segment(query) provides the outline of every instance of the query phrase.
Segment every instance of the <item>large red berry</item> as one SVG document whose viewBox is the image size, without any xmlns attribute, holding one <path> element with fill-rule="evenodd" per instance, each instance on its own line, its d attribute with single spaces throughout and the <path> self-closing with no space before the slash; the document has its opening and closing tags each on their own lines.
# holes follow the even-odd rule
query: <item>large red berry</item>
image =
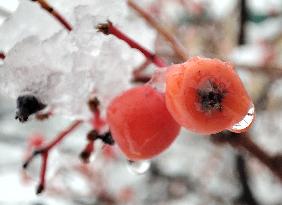
<svg viewBox="0 0 282 205">
<path fill-rule="evenodd" d="M 195 57 L 182 64 L 174 65 L 169 68 L 166 77 L 166 100 L 167 108 L 178 123 L 192 131 L 203 134 L 207 134 L 216 133 L 226 129 L 231 129 L 233 125 L 239 122 L 245 117 L 249 110 L 253 105 L 252 101 L 248 95 L 239 77 L 234 70 L 231 64 L 215 59 L 202 58 L 198 57 Z"/>
<path fill-rule="evenodd" d="M 112 101 L 107 110 L 107 119 L 113 137 L 120 148 L 129 160 L 138 160 L 151 158 L 159 154 L 167 148 L 173 141 L 179 133 L 180 127 L 171 116 L 166 107 L 164 97 L 163 95 L 148 85 L 145 85 L 128 90 L 121 95 L 117 97 Z"/>
</svg>

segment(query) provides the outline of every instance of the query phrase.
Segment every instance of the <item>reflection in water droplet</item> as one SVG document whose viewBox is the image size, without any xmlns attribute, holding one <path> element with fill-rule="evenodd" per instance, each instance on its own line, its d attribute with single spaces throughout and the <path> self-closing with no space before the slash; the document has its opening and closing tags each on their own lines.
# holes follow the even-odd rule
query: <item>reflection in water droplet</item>
<svg viewBox="0 0 282 205">
<path fill-rule="evenodd" d="M 249 110 L 246 115 L 243 119 L 244 120 L 242 120 L 231 127 L 230 131 L 237 132 L 243 131 L 250 126 L 254 119 L 255 115 L 255 110 L 253 105 Z"/>
<path fill-rule="evenodd" d="M 129 171 L 135 174 L 143 174 L 147 171 L 149 170 L 151 164 L 150 161 L 130 161 L 129 159 L 128 163 L 128 167 Z"/>
</svg>

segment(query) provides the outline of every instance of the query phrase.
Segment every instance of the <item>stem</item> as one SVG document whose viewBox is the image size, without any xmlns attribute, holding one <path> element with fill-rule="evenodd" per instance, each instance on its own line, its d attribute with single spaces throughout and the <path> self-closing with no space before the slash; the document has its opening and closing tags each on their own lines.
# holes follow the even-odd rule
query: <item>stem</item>
<svg viewBox="0 0 282 205">
<path fill-rule="evenodd" d="M 241 155 L 237 155 L 236 158 L 236 165 L 238 172 L 239 181 L 240 181 L 242 187 L 242 191 L 241 196 L 239 200 L 249 205 L 258 205 L 258 203 L 253 194 L 249 185 L 249 178 L 245 160 L 243 156 Z"/>
<path fill-rule="evenodd" d="M 45 178 L 47 169 L 48 157 L 48 152 L 44 152 L 44 154 L 43 152 L 41 156 L 42 158 L 42 163 L 40 173 L 40 181 L 36 191 L 36 195 L 37 194 L 43 193 L 41 192 L 44 191 L 45 187 Z"/>
<path fill-rule="evenodd" d="M 186 61 L 188 59 L 188 55 L 186 53 L 185 49 L 180 43 L 175 36 L 174 36 L 166 29 L 161 25 L 148 13 L 142 8 L 136 4 L 133 0 L 128 0 L 127 2 L 129 6 L 130 7 L 136 11 L 139 15 L 143 17 L 146 21 L 148 23 L 154 28 L 163 36 L 166 41 L 170 43 L 171 46 L 174 50 L 177 55 L 182 61 Z"/>
<path fill-rule="evenodd" d="M 143 74 L 143 71 L 149 66 L 150 62 L 147 58 L 144 62 L 133 71 L 133 80 L 131 81 L 135 82 L 139 82 L 144 83 L 148 82 L 151 78 L 151 77 L 152 76 Z"/>
<path fill-rule="evenodd" d="M 45 10 L 49 13 L 56 19 L 69 31 L 73 30 L 72 29 L 72 27 L 70 23 L 59 13 L 44 0 L 32 0 L 30 1 L 38 2 L 44 10 Z"/>
<path fill-rule="evenodd" d="M 275 156 L 271 156 L 264 150 L 252 141 L 250 135 L 247 133 L 238 133 L 240 134 L 229 132 L 230 131 L 225 131 L 220 133 L 211 135 L 213 142 L 220 144 L 223 143 L 228 143 L 235 148 L 244 150 L 251 154 L 252 156 L 256 158 L 262 163 L 270 169 L 281 181 L 282 183 L 282 170 L 281 161 L 279 160 L 275 160 L 278 158 Z"/>
<path fill-rule="evenodd" d="M 130 38 L 125 34 L 117 28 L 109 21 L 106 23 L 100 24 L 96 27 L 98 31 L 104 33 L 105 35 L 109 35 L 109 34 L 113 35 L 127 43 L 130 47 L 138 50 L 149 60 L 157 66 L 160 67 L 165 67 L 167 66 L 165 62 L 155 54 L 154 54 L 145 48 L 135 41 Z"/>
<path fill-rule="evenodd" d="M 240 11 L 240 19 L 239 28 L 240 26 L 239 30 L 238 45 L 242 45 L 246 43 L 246 37 L 245 33 L 246 33 L 245 31 L 247 19 L 248 17 L 248 13 L 247 9 L 246 0 L 240 0 L 239 3 L 240 9 L 239 7 Z"/>
<path fill-rule="evenodd" d="M 83 122 L 80 120 L 76 120 L 68 127 L 57 135 L 57 137 L 55 137 L 55 139 L 46 145 L 38 149 L 34 150 L 33 154 L 24 162 L 23 167 L 25 169 L 27 168 L 30 163 L 37 155 L 41 155 L 42 159 L 42 162 L 40 174 L 40 180 L 36 193 L 38 194 L 42 193 L 43 190 L 44 192 L 45 184 L 45 179 L 47 168 L 47 167 L 49 152 L 59 143 L 69 134 L 81 124 Z"/>
</svg>

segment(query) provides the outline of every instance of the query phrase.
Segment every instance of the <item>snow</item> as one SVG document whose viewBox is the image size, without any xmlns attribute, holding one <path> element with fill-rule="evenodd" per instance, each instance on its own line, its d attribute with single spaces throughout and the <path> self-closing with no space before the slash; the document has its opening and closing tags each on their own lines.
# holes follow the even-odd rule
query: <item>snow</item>
<svg viewBox="0 0 282 205">
<path fill-rule="evenodd" d="M 56 24 L 45 32 L 46 25 L 53 25 L 54 21 L 51 16 L 36 7 L 36 5 L 22 1 L 16 13 L 4 23 L 2 28 L 11 30 L 23 19 L 22 15 L 30 14 L 24 17 L 31 21 L 25 21 L 23 28 L 19 29 L 19 33 L 15 32 L 14 36 L 6 36 L 3 40 L 6 44 L 0 42 L 0 46 L 7 48 L 12 45 L 15 44 L 8 52 L 0 75 L 0 90 L 4 94 L 14 98 L 24 94 L 31 94 L 36 96 L 44 103 L 50 106 L 53 111 L 68 117 L 88 118 L 90 114 L 86 105 L 89 97 L 92 94 L 96 95 L 101 102 L 102 109 L 106 108 L 111 99 L 123 91 L 131 86 L 130 83 L 133 69 L 141 63 L 143 58 L 140 54 L 121 41 L 112 36 L 107 36 L 97 32 L 95 27 L 100 23 L 104 23 L 107 19 L 111 20 L 131 35 L 141 36 L 138 40 L 149 48 L 152 48 L 156 32 L 152 32 L 141 20 L 132 21 L 133 14 L 128 14 L 128 9 L 124 1 L 105 0 L 102 4 L 98 1 L 90 1 L 89 5 L 79 5 L 73 6 L 75 23 L 73 30 L 69 33 Z M 139 33 L 146 33 L 146 35 L 136 35 Z M 12 37 L 9 41 L 5 39 Z"/>
</svg>

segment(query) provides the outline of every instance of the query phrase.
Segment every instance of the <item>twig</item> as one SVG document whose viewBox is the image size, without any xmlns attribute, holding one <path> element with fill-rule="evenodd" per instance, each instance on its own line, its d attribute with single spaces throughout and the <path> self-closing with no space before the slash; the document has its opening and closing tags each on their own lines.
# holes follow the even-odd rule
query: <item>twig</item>
<svg viewBox="0 0 282 205">
<path fill-rule="evenodd" d="M 52 7 L 44 0 L 32 0 L 30 1 L 38 2 L 44 10 L 45 10 L 49 13 L 55 18 L 69 31 L 73 30 L 72 29 L 72 27 L 70 23 L 58 12 Z"/>
<path fill-rule="evenodd" d="M 246 0 L 240 0 L 239 3 L 240 9 L 239 7 L 240 11 L 240 15 L 239 32 L 238 41 L 238 45 L 242 45 L 246 43 L 246 31 L 245 33 L 246 24 L 248 17 L 248 13 L 247 9 Z"/>
<path fill-rule="evenodd" d="M 282 71 L 281 67 L 267 66 L 257 66 L 242 64 L 235 63 L 235 67 L 239 69 L 241 68 L 248 71 L 255 73 L 259 73 L 258 72 L 265 74 L 274 79 L 277 79 L 282 77 Z"/>
<path fill-rule="evenodd" d="M 58 134 L 56 138 L 54 138 L 51 142 L 44 146 L 38 149 L 34 150 L 34 151 L 30 157 L 24 162 L 23 167 L 25 170 L 31 162 L 37 155 L 41 155 L 42 159 L 42 162 L 40 174 L 40 178 L 39 185 L 38 185 L 36 193 L 38 194 L 42 193 L 43 190 L 44 192 L 45 184 L 45 179 L 47 168 L 47 167 L 49 152 L 58 144 L 69 134 L 81 124 L 83 122 L 80 120 L 76 120 L 68 127 L 60 133 Z"/>
<path fill-rule="evenodd" d="M 146 59 L 140 66 L 133 71 L 133 80 L 131 81 L 135 82 L 139 82 L 144 83 L 148 82 L 151 78 L 151 76 L 150 75 L 146 75 L 143 73 L 146 68 L 148 67 L 151 62 L 147 59 Z"/>
<path fill-rule="evenodd" d="M 149 60 L 157 66 L 160 67 L 166 67 L 166 63 L 160 58 L 155 54 L 154 54 L 145 48 L 135 41 L 130 38 L 120 30 L 116 27 L 109 21 L 106 23 L 102 23 L 100 24 L 96 27 L 98 31 L 104 33 L 105 35 L 109 35 L 109 34 L 113 35 L 127 43 L 130 47 L 138 50 Z"/>
<path fill-rule="evenodd" d="M 262 163 L 268 167 L 281 181 L 282 183 L 282 161 L 277 159 L 281 158 L 276 156 L 271 156 L 264 150 L 252 141 L 250 135 L 247 133 L 234 133 L 227 131 L 223 131 L 225 132 L 219 132 L 221 133 L 211 135 L 211 139 L 216 143 L 220 144 L 223 143 L 228 143 L 235 148 L 240 149 L 246 151 L 256 158 Z"/>
<path fill-rule="evenodd" d="M 175 52 L 182 61 L 186 61 L 188 58 L 188 56 L 184 48 L 174 36 L 166 29 L 155 20 L 152 16 L 139 6 L 132 0 L 128 0 L 128 5 L 133 9 L 141 16 L 154 28 L 163 36 L 166 41 L 168 41 L 174 50 Z"/>
<path fill-rule="evenodd" d="M 242 191 L 241 196 L 239 199 L 239 200 L 244 202 L 249 205 L 259 205 L 259 204 L 253 195 L 249 185 L 248 174 L 246 165 L 245 160 L 242 155 L 237 155 L 236 158 L 236 167 L 238 171 L 238 177 L 242 187 Z"/>
</svg>

